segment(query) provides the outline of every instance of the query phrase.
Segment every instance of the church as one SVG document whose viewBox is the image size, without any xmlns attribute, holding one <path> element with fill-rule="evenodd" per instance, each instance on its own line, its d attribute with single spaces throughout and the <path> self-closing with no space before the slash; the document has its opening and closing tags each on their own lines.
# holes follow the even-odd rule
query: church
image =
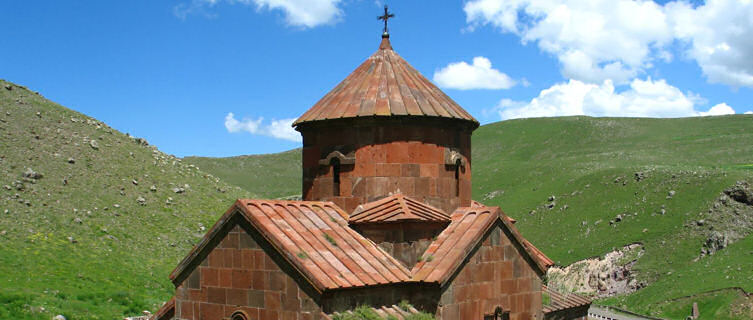
<svg viewBox="0 0 753 320">
<path fill-rule="evenodd" d="M 471 200 L 471 135 L 480 123 L 409 64 L 392 49 L 386 27 L 389 16 L 385 8 L 385 29 L 377 51 L 292 124 L 302 134 L 302 201 L 251 199 L 237 199 L 169 276 L 176 289 L 174 297 L 154 315 L 154 319 L 256 320 L 279 319 L 352 319 L 360 311 L 386 319 L 554 319 L 586 319 L 590 301 L 579 296 L 559 294 L 546 287 L 542 279 L 553 262 L 517 232 L 515 221 L 499 209 Z"/>
</svg>

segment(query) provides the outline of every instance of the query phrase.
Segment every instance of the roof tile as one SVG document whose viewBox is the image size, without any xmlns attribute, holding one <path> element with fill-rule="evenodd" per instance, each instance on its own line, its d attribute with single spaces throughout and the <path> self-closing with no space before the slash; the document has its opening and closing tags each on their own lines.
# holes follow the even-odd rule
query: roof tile
<svg viewBox="0 0 753 320">
<path fill-rule="evenodd" d="M 478 127 L 478 121 L 393 51 L 388 38 L 384 38 L 378 50 L 357 68 L 340 83 L 293 123 L 293 127 L 303 123 L 333 119 L 377 116 L 381 117 L 409 115 L 448 118 L 469 121 Z"/>
<path fill-rule="evenodd" d="M 542 285 L 542 292 L 548 294 L 550 297 L 550 304 L 544 305 L 543 310 L 544 313 L 549 313 L 562 310 L 567 309 L 589 305 L 591 304 L 591 300 L 577 294 L 573 293 L 562 293 L 552 289 L 545 285 Z"/>
<path fill-rule="evenodd" d="M 401 194 L 397 194 L 359 206 L 352 214 L 349 219 L 350 224 L 367 223 L 385 223 L 403 221 L 450 222 L 450 217 L 441 210 L 419 201 Z"/>
</svg>

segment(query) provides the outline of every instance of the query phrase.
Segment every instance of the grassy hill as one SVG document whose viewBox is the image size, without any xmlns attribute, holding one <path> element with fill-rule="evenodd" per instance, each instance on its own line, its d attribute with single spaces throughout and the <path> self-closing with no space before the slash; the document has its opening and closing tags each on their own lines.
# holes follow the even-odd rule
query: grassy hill
<svg viewBox="0 0 753 320">
<path fill-rule="evenodd" d="M 235 199 L 254 195 L 223 183 L 215 177 L 158 150 L 144 141 L 119 132 L 96 120 L 58 105 L 27 89 L 5 81 L 0 81 L 0 319 L 49 319 L 60 313 L 70 319 L 116 319 L 156 309 L 173 294 L 174 290 L 167 277 L 170 271 Z"/>
<path fill-rule="evenodd" d="M 753 115 L 736 115 L 704 118 L 655 119 L 568 117 L 513 120 L 482 126 L 473 134 L 473 198 L 489 205 L 499 205 L 508 214 L 516 218 L 522 233 L 560 265 L 567 265 L 581 259 L 598 256 L 627 244 L 641 242 L 646 252 L 635 266 L 640 280 L 649 286 L 629 295 L 605 299 L 600 302 L 644 313 L 679 319 L 687 316 L 693 301 L 700 302 L 703 317 L 718 319 L 746 317 L 732 305 L 751 304 L 735 290 L 723 290 L 712 294 L 694 295 L 721 288 L 739 287 L 753 293 L 753 236 L 749 236 L 712 256 L 697 260 L 708 228 L 693 227 L 697 221 L 711 219 L 709 211 L 723 190 L 742 180 L 753 181 Z M 206 170 L 258 194 L 272 197 L 300 193 L 299 150 L 278 154 L 246 157 L 186 159 Z M 259 168 L 265 164 L 275 165 L 274 170 L 244 171 L 233 168 Z M 622 214 L 622 221 L 609 224 Z M 276 176 L 267 180 L 270 172 Z M 281 165 L 288 160 L 292 165 Z M 554 201 L 552 209 L 546 206 Z"/>
<path fill-rule="evenodd" d="M 187 163 L 193 164 L 205 171 L 213 173 L 224 181 L 248 190 L 254 190 L 268 198 L 278 198 L 301 194 L 301 155 L 300 148 L 276 154 L 249 155 L 221 158 L 197 157 L 187 157 L 183 159 Z"/>
</svg>

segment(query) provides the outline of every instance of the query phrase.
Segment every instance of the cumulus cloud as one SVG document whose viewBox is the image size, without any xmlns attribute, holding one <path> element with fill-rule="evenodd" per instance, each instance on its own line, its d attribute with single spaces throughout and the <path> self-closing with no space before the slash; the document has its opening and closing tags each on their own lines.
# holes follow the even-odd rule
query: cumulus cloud
<svg viewBox="0 0 753 320">
<path fill-rule="evenodd" d="M 724 115 L 735 114 L 735 110 L 725 103 L 721 103 L 719 104 L 715 105 L 705 112 L 699 112 L 700 117 L 701 116 L 709 116 Z"/>
<path fill-rule="evenodd" d="M 701 98 L 691 93 L 684 93 L 677 88 L 668 84 L 663 80 L 654 80 L 647 78 L 646 80 L 634 79 L 630 84 L 630 88 L 621 92 L 617 92 L 612 80 L 606 80 L 600 84 L 592 84 L 572 79 L 565 83 L 561 83 L 541 91 L 539 95 L 528 102 L 503 99 L 495 108 L 502 119 L 580 115 L 599 116 L 650 117 L 678 117 L 734 114 L 734 110 L 725 103 L 718 104 L 706 111 L 696 111 L 696 105 L 702 102 Z"/>
<path fill-rule="evenodd" d="M 747 111 L 743 114 L 753 114 L 753 111 Z"/>
<path fill-rule="evenodd" d="M 734 86 L 744 86 L 753 87 L 753 33 L 753 1 L 747 0 L 709 0 L 704 5 L 693 8 L 690 3 L 680 2 L 674 2 L 667 5 L 669 15 L 674 23 L 674 31 L 678 38 L 683 40 L 690 44 L 686 54 L 697 61 L 703 72 L 710 82 L 727 84 Z"/>
<path fill-rule="evenodd" d="M 302 141 L 300 134 L 291 127 L 296 118 L 277 120 L 273 120 L 268 124 L 263 124 L 263 118 L 254 119 L 246 118 L 239 121 L 235 117 L 233 113 L 227 113 L 224 124 L 228 132 L 233 133 L 246 132 L 257 135 L 263 135 L 275 138 L 297 142 Z"/>
<path fill-rule="evenodd" d="M 448 64 L 447 66 L 436 71 L 433 76 L 433 80 L 440 86 L 446 88 L 463 90 L 478 89 L 509 89 L 517 83 L 507 75 L 493 68 L 489 59 L 482 56 L 473 58 L 472 65 L 462 61 Z"/>
<path fill-rule="evenodd" d="M 195 13 L 202 13 L 207 14 L 207 8 L 213 7 L 222 2 L 233 4 L 252 5 L 256 7 L 257 11 L 265 10 L 281 10 L 284 14 L 287 25 L 310 28 L 322 25 L 335 23 L 340 19 L 343 13 L 338 5 L 342 0 L 192 0 L 191 2 L 183 3 L 174 7 L 174 14 L 180 18 L 185 19 L 186 16 Z"/>
<path fill-rule="evenodd" d="M 470 29 L 490 24 L 503 32 L 518 35 L 523 43 L 536 43 L 541 50 L 556 57 L 560 63 L 562 74 L 568 78 L 599 84 L 608 78 L 619 84 L 626 83 L 653 67 L 654 60 L 671 61 L 673 44 L 678 41 L 684 44 L 681 48 L 681 55 L 696 61 L 710 82 L 717 82 L 735 86 L 753 86 L 753 40 L 753 0 L 708 0 L 705 4 L 694 7 L 686 1 L 674 1 L 661 5 L 653 1 L 635 0 L 472 0 L 465 4 L 464 9 Z"/>
</svg>

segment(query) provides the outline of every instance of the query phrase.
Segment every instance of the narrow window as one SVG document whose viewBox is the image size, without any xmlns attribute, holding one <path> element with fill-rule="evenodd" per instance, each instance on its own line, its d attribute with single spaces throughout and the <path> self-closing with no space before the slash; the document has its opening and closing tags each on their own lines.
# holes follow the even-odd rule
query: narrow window
<svg viewBox="0 0 753 320">
<path fill-rule="evenodd" d="M 331 160 L 331 164 L 333 172 L 333 196 L 340 196 L 340 161 L 338 158 L 334 158 Z"/>
<path fill-rule="evenodd" d="M 455 163 L 455 172 L 456 192 L 456 196 L 459 196 L 460 190 L 460 183 L 459 179 L 460 173 L 461 161 L 459 158 Z"/>
<path fill-rule="evenodd" d="M 233 320 L 249 320 L 248 316 L 245 312 L 241 311 L 237 311 L 232 314 L 230 319 Z"/>
</svg>

